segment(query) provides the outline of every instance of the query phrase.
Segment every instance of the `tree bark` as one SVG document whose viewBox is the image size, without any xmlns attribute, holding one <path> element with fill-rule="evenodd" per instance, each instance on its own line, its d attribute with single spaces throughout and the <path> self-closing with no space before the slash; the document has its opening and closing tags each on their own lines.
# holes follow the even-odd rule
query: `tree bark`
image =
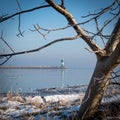
<svg viewBox="0 0 120 120">
<path fill-rule="evenodd" d="M 117 23 L 114 30 L 112 30 L 117 32 L 113 32 L 114 34 L 114 37 L 111 38 L 113 38 L 112 41 L 117 41 L 118 43 L 115 48 L 115 49 L 111 54 L 111 50 L 110 53 L 110 54 L 108 53 L 109 56 L 98 57 L 95 69 L 90 82 L 84 98 L 79 111 L 79 116 L 80 120 L 91 118 L 93 116 L 94 116 L 97 111 L 99 107 L 103 96 L 105 91 L 108 86 L 110 81 L 109 79 L 111 78 L 112 72 L 116 66 L 118 66 L 120 63 L 120 26 L 118 26 L 118 23 Z M 120 20 L 117 21 L 120 22 Z M 112 37 L 113 35 L 113 34 L 111 35 Z"/>
<path fill-rule="evenodd" d="M 112 68 L 108 70 L 107 71 L 105 67 L 107 66 L 105 64 L 107 63 L 105 62 L 107 58 L 106 59 L 101 61 L 101 60 L 97 62 L 96 67 L 90 82 L 84 98 L 82 104 L 80 108 L 79 115 L 79 116 L 81 120 L 84 119 L 92 117 L 97 111 L 100 104 L 103 96 L 104 94 L 104 92 L 109 84 L 109 78 L 111 77 L 112 71 L 113 68 Z"/>
</svg>

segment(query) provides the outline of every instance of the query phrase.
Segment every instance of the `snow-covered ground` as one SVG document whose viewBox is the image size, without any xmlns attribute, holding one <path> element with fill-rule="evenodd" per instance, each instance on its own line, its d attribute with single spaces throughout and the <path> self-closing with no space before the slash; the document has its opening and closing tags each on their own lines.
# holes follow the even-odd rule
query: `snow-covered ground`
<svg viewBox="0 0 120 120">
<path fill-rule="evenodd" d="M 17 120 L 22 119 L 22 118 L 30 120 L 35 119 L 33 120 L 44 119 L 42 120 L 51 119 L 51 120 L 58 119 L 56 120 L 62 119 L 62 117 L 68 116 L 79 110 L 80 104 L 82 101 L 87 86 L 83 86 L 68 86 L 64 88 L 58 88 L 42 89 L 38 89 L 33 93 L 28 94 L 24 95 L 19 93 L 8 92 L 6 96 L 4 94 L 4 97 L 0 97 L 0 120 L 10 120 L 8 119 Z"/>
<path fill-rule="evenodd" d="M 73 103 L 75 100 L 78 101 L 83 98 L 83 94 L 76 94 L 72 95 L 62 95 L 46 96 L 43 101 L 42 96 L 38 96 L 32 97 L 31 96 L 23 98 L 21 96 L 17 96 L 7 99 L 9 98 L 5 97 L 2 100 L 1 98 L 0 111 L 0 119 L 14 119 L 16 120 L 20 118 L 21 117 L 31 117 L 31 116 L 37 119 L 38 117 L 47 118 L 53 117 L 51 118 L 57 117 L 57 119 L 61 116 L 66 114 L 67 115 L 71 113 L 73 111 L 75 111 L 79 109 L 79 107 L 76 103 L 76 105 L 73 105 Z M 61 114 L 55 117 L 54 113 Z"/>
<path fill-rule="evenodd" d="M 87 86 L 78 86 L 70 87 L 69 85 L 69 87 L 58 89 L 59 88 L 44 89 L 40 90 L 36 90 L 36 93 L 29 95 L 25 95 L 17 94 L 13 95 L 13 93 L 9 92 L 6 96 L 2 97 L 1 95 L 0 100 L 0 120 L 21 120 L 19 119 L 28 120 L 40 120 L 38 119 L 47 120 L 60 120 L 64 118 L 62 117 L 66 117 L 72 115 L 73 117 L 75 113 L 76 114 L 80 107 L 80 105 L 84 96 L 85 92 Z M 108 101 L 107 97 L 106 99 L 103 99 L 103 103 L 104 102 Z M 116 97 L 112 97 L 108 100 L 112 100 L 116 98 Z M 120 96 L 118 96 L 117 97 L 118 100 L 118 97 L 120 98 Z"/>
</svg>

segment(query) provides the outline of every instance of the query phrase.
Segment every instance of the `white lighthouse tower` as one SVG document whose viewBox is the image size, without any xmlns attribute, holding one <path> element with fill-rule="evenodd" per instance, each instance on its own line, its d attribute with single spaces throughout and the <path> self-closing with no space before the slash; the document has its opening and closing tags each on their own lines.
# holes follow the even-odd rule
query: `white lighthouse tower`
<svg viewBox="0 0 120 120">
<path fill-rule="evenodd" d="M 61 67 L 64 68 L 64 61 L 65 60 L 61 59 Z"/>
</svg>

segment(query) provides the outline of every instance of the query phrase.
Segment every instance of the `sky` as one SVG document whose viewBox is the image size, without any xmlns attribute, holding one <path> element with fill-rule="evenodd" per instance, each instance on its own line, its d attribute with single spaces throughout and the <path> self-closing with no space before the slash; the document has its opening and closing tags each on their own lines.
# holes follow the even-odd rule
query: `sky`
<svg viewBox="0 0 120 120">
<path fill-rule="evenodd" d="M 0 34 L 2 30 L 3 32 L 3 37 L 16 52 L 33 49 L 37 48 L 56 39 L 64 37 L 69 37 L 74 36 L 76 35 L 75 31 L 71 28 L 61 31 L 55 31 L 48 34 L 45 40 L 38 32 L 34 32 L 30 31 L 30 29 L 34 29 L 33 25 L 38 25 L 43 28 L 52 29 L 63 27 L 67 26 L 68 23 L 65 18 L 53 9 L 51 8 L 45 8 L 39 10 L 28 13 L 22 14 L 21 17 L 21 22 L 20 27 L 21 31 L 25 31 L 23 35 L 25 36 L 23 37 L 21 36 L 17 37 L 18 32 L 19 34 L 18 27 L 19 22 L 18 20 L 18 16 L 15 17 L 2 23 L 0 23 Z M 14 65 L 21 66 L 54 66 L 59 66 L 60 64 L 60 60 L 64 58 L 65 66 L 69 67 L 80 68 L 92 68 L 95 66 L 96 58 L 94 54 L 87 51 L 84 47 L 89 48 L 85 42 L 81 39 L 76 39 L 78 40 L 70 41 L 66 41 L 54 44 L 42 50 L 35 53 L 26 54 L 17 56 L 13 56 L 5 65 L 14 66 Z M 86 15 L 90 12 L 94 12 L 109 5 L 114 1 L 112 0 L 65 0 L 65 4 L 66 8 L 74 17 L 78 23 L 83 21 L 86 20 L 81 17 Z M 0 0 L 0 15 L 6 15 L 4 14 L 10 15 L 20 10 L 16 1 L 17 0 Z M 28 0 L 30 1 L 22 0 L 18 0 L 22 10 L 24 10 L 38 6 L 42 4 L 44 4 L 44 0 Z M 0 40 L 0 53 L 9 53 L 10 51 L 3 42 L 3 41 Z M 95 24 L 93 23 L 89 23 L 91 24 L 81 26 L 88 30 L 95 31 Z M 106 32 L 110 33 L 113 28 L 113 27 L 109 28 Z M 108 16 L 106 15 L 103 19 L 109 18 L 109 14 Z M 102 46 L 101 42 L 99 40 L 98 44 Z M 58 2 L 61 0 L 56 0 L 54 1 Z M 40 31 L 44 33 L 46 32 L 42 31 Z"/>
</svg>

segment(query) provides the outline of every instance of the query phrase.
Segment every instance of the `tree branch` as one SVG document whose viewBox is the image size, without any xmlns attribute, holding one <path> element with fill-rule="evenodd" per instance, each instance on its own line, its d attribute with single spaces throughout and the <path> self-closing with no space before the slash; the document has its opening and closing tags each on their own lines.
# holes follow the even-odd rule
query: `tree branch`
<svg viewBox="0 0 120 120">
<path fill-rule="evenodd" d="M 119 42 L 116 47 L 116 48 L 113 52 L 109 57 L 109 58 L 106 62 L 106 66 L 108 66 L 108 68 L 114 66 L 114 67 L 120 64 L 120 40 L 119 38 Z"/>
<path fill-rule="evenodd" d="M 111 85 L 120 85 L 120 83 L 116 82 L 110 82 Z"/>
<path fill-rule="evenodd" d="M 64 0 L 61 0 L 61 6 L 64 10 L 65 9 L 64 2 Z"/>
<path fill-rule="evenodd" d="M 42 5 L 44 6 L 39 6 L 31 9 L 25 10 L 18 12 L 15 13 L 9 16 L 1 17 L 0 18 L 0 23 L 1 23 L 7 20 L 12 18 L 13 17 L 17 16 L 17 15 L 25 13 L 34 11 L 42 8 L 51 7 L 50 5 Z"/>
<path fill-rule="evenodd" d="M 96 13 L 89 13 L 89 14 L 85 16 L 81 16 L 84 18 L 92 16 L 95 16 L 88 20 L 91 21 L 94 19 L 97 19 L 98 18 L 102 15 L 107 12 L 111 9 L 113 9 L 111 8 L 115 5 L 116 1 L 116 0 L 112 3 L 112 4 L 108 6 Z M 87 22 L 87 21 L 86 20 L 86 22 Z"/>
<path fill-rule="evenodd" d="M 18 0 L 16 0 L 18 6 L 21 11 L 22 11 L 22 8 Z"/>
<path fill-rule="evenodd" d="M 0 65 L 1 65 L 5 64 L 12 56 L 10 56 L 5 58 L 7 59 L 0 63 Z M 1 58 L 0 57 L 0 59 L 1 59 Z"/>
<path fill-rule="evenodd" d="M 20 30 L 21 24 L 21 15 L 19 13 L 18 20 L 19 23 L 18 24 L 18 28 L 19 34 L 18 32 L 17 36 L 18 38 L 20 34 L 23 38 L 24 37 L 23 34 L 25 31 L 21 32 L 21 28 Z"/>
<path fill-rule="evenodd" d="M 1 32 L 1 37 L 0 38 L 6 45 L 14 54 L 15 52 L 12 48 L 6 41 L 3 37 L 3 32 Z"/>
<path fill-rule="evenodd" d="M 68 25 L 64 27 L 52 29 L 42 28 L 38 23 L 37 25 L 33 25 L 33 27 L 36 29 L 28 29 L 33 32 L 34 32 L 38 31 L 37 32 L 39 31 L 40 32 L 39 30 L 41 30 L 45 32 L 47 33 L 45 34 L 41 33 L 39 34 L 42 34 L 43 38 L 51 32 L 62 30 L 64 30 L 72 26 L 68 26 Z M 35 28 L 35 27 L 36 27 L 37 28 Z"/>
<path fill-rule="evenodd" d="M 118 44 L 119 42 L 120 44 L 120 18 L 119 18 L 117 23 L 112 33 L 111 37 L 107 43 L 105 47 L 105 49 L 108 55 L 112 55 L 111 54 L 116 48 Z"/>
<path fill-rule="evenodd" d="M 78 36 L 64 38 L 57 39 L 51 42 L 50 42 L 47 44 L 40 47 L 39 48 L 26 51 L 19 52 L 7 54 L 1 54 L 0 57 L 12 56 L 17 55 L 23 54 L 36 52 L 41 50 L 49 46 L 58 42 L 70 40 L 74 40 L 81 37 L 80 35 L 76 35 Z"/>
<path fill-rule="evenodd" d="M 100 51 L 95 54 L 98 56 L 102 56 L 106 55 L 104 50 L 103 50 L 96 44 L 92 38 L 88 36 L 84 30 L 78 25 L 74 18 L 67 10 L 62 8 L 51 0 L 46 0 L 47 3 L 51 5 L 54 9 L 63 15 L 67 20 L 70 25 L 74 27 L 73 28 L 79 36 L 80 34 L 81 36 L 81 37 L 89 46 L 92 50 L 93 51 Z"/>
<path fill-rule="evenodd" d="M 40 28 L 41 29 L 39 25 L 37 24 L 38 25 L 33 25 L 35 29 L 36 30 L 31 30 L 31 29 L 29 30 L 33 32 L 36 31 L 46 40 L 46 36 L 49 32 L 49 30 L 47 34 L 42 34 L 44 33 L 40 32 Z"/>
</svg>

